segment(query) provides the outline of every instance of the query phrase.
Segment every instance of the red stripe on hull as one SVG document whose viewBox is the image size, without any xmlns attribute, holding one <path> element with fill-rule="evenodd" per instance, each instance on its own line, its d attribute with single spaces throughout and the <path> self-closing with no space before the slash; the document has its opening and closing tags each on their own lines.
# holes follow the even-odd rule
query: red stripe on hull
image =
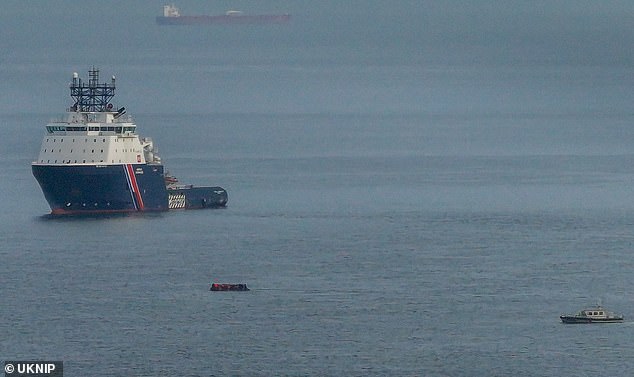
<svg viewBox="0 0 634 377">
<path fill-rule="evenodd" d="M 135 174 L 133 170 L 133 166 L 131 164 L 127 164 L 126 167 L 130 180 L 132 187 L 133 192 L 137 201 L 139 210 L 142 211 L 144 210 L 144 206 L 143 202 L 138 186 Z"/>
</svg>

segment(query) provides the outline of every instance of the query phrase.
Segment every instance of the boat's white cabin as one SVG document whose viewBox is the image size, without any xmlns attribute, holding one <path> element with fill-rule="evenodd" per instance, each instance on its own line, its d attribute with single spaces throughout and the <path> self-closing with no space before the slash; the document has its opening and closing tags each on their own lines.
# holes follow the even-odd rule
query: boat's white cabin
<svg viewBox="0 0 634 377">
<path fill-rule="evenodd" d="M 608 313 L 601 307 L 596 307 L 594 308 L 584 309 L 578 313 L 578 316 L 584 316 L 590 318 L 606 318 Z"/>
</svg>

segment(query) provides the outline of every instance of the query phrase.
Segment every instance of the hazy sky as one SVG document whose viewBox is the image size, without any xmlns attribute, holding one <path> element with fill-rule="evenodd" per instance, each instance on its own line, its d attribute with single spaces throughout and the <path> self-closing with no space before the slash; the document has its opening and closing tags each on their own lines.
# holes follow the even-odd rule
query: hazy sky
<svg viewBox="0 0 634 377">
<path fill-rule="evenodd" d="M 174 3 L 186 14 L 204 14 L 221 13 L 229 9 L 238 9 L 247 12 L 287 12 L 293 15 L 292 32 L 276 37 L 276 43 L 292 47 L 329 46 L 351 49 L 402 49 L 411 51 L 412 61 L 428 61 L 468 63 L 475 62 L 500 62 L 513 64 L 536 63 L 600 64 L 633 64 L 634 16 L 634 0 L 595 1 L 581 0 L 468 0 L 399 0 L 393 1 L 371 0 L 183 0 Z M 112 1 L 90 0 L 85 1 L 61 0 L 38 1 L 4 0 L 0 21 L 0 48 L 3 52 L 0 61 L 18 62 L 37 52 L 51 55 L 52 59 L 61 59 L 64 55 L 60 50 L 68 49 L 67 54 L 78 54 L 82 50 L 77 47 L 105 43 L 125 49 L 149 49 L 160 36 L 153 17 L 160 14 L 164 1 L 150 0 L 131 1 L 118 0 Z M 213 41 L 210 34 L 209 43 L 216 45 L 223 42 Z M 224 39 L 234 42 L 232 34 Z"/>
</svg>

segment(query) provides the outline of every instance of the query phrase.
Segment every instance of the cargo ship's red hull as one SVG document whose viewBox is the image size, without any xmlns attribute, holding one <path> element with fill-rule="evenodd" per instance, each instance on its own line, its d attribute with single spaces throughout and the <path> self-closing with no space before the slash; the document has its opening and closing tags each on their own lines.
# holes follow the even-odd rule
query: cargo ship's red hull
<svg viewBox="0 0 634 377">
<path fill-rule="evenodd" d="M 157 16 L 156 19 L 157 24 L 162 25 L 185 25 L 208 24 L 267 24 L 271 23 L 276 24 L 289 22 L 290 18 L 290 14 L 274 14 L 272 15 L 225 15 L 209 16 L 205 15 L 193 16 L 183 16 L 171 17 Z"/>
</svg>

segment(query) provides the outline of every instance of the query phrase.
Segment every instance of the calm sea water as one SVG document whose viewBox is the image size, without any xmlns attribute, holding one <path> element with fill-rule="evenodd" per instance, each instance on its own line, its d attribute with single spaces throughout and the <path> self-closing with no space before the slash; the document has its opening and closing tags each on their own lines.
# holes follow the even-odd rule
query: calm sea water
<svg viewBox="0 0 634 377">
<path fill-rule="evenodd" d="M 82 55 L 77 61 L 54 53 L 52 64 L 22 52 L 0 68 L 4 95 L 0 115 L 0 355 L 6 359 L 63 360 L 66 375 L 198 376 L 345 375 L 372 376 L 552 376 L 619 375 L 634 369 L 633 341 L 634 193 L 634 115 L 629 97 L 634 75 L 631 68 L 557 65 L 546 66 L 426 65 L 406 57 L 368 65 L 358 56 L 312 60 L 331 50 L 321 45 L 293 58 L 280 46 L 281 58 L 262 47 L 262 60 L 240 48 L 202 52 L 194 45 L 177 46 L 185 55 L 157 57 L 187 34 L 169 36 L 167 44 L 112 58 L 104 56 L 103 78 L 118 75 L 117 103 L 134 116 L 142 136 L 152 136 L 168 169 L 185 183 L 221 185 L 229 191 L 228 208 L 135 216 L 58 219 L 47 216 L 49 209 L 29 168 L 39 149 L 44 124 L 70 104 L 66 86 L 72 72 L 97 63 Z M 557 316 L 599 302 L 627 317 L 624 324 L 596 326 L 565 326 Z M 210 282 L 247 282 L 250 293 L 210 293 Z"/>
</svg>

